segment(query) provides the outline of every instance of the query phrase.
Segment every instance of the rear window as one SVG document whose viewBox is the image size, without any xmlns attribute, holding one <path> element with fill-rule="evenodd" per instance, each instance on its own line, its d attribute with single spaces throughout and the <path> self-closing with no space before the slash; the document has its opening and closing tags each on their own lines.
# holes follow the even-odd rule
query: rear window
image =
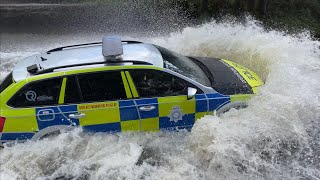
<svg viewBox="0 0 320 180">
<path fill-rule="evenodd" d="M 61 78 L 54 78 L 56 79 L 51 79 L 34 82 L 31 83 L 26 85 L 16 93 L 10 101 L 9 101 L 8 105 L 15 107 L 31 107 L 38 106 L 53 105 L 58 104 L 59 97 L 61 84 L 62 81 Z"/>
<path fill-rule="evenodd" d="M 10 74 L 6 76 L 6 77 L 0 85 L 0 93 L 2 93 L 2 91 L 3 91 L 13 83 L 13 79 L 12 72 Z"/>
<path fill-rule="evenodd" d="M 115 71 L 111 72 L 100 72 L 88 74 L 79 75 L 78 78 L 79 85 L 81 90 L 82 96 L 84 102 L 92 102 L 105 101 L 112 100 L 127 99 L 120 71 Z"/>
</svg>

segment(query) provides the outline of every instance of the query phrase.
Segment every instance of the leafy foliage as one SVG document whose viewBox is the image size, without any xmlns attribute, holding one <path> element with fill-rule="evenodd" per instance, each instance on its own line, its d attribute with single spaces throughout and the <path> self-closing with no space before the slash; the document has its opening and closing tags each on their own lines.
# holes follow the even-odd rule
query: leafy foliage
<svg viewBox="0 0 320 180">
<path fill-rule="evenodd" d="M 123 4 L 128 4 L 133 6 L 142 5 L 145 7 L 157 7 L 151 9 L 177 8 L 181 11 L 183 15 L 201 22 L 207 20 L 209 20 L 213 18 L 217 20 L 226 18 L 224 16 L 233 16 L 239 19 L 248 13 L 264 23 L 266 27 L 277 28 L 282 28 L 291 32 L 295 32 L 306 29 L 310 30 L 316 37 L 320 38 L 320 0 L 43 0 L 40 2 L 55 3 L 96 3 L 105 5 L 110 4 L 116 5 Z M 29 0 L 19 0 L 22 1 L 31 1 Z"/>
</svg>

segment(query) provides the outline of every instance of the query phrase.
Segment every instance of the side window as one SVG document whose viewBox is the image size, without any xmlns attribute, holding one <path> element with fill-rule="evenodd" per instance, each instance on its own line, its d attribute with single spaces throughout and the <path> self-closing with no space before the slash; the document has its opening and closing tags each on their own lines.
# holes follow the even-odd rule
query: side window
<svg viewBox="0 0 320 180">
<path fill-rule="evenodd" d="M 83 98 L 84 102 L 101 101 L 110 100 L 125 99 L 127 98 L 124 87 L 120 71 L 114 71 L 110 72 L 102 72 L 87 74 L 79 75 L 78 78 L 79 83 Z"/>
<path fill-rule="evenodd" d="M 78 88 L 77 81 L 75 76 L 70 76 L 68 77 L 67 78 L 66 88 L 65 95 L 65 103 L 80 103 L 81 101 L 80 92 Z"/>
<path fill-rule="evenodd" d="M 180 78 L 165 72 L 154 70 L 131 70 L 130 73 L 136 86 L 138 92 L 141 97 L 154 97 L 169 96 L 186 95 L 187 93 L 187 89 L 190 84 L 186 81 Z"/>
<path fill-rule="evenodd" d="M 61 84 L 62 81 L 61 78 L 54 78 L 56 79 L 51 79 L 35 82 L 28 84 L 18 91 L 9 102 L 8 104 L 14 107 L 25 107 L 36 106 L 53 105 L 58 104 L 59 97 Z"/>
</svg>

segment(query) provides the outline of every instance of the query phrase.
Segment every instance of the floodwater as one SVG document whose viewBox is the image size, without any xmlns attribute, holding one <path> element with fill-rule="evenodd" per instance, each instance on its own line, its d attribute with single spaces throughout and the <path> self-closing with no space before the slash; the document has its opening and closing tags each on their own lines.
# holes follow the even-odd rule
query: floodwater
<svg viewBox="0 0 320 180">
<path fill-rule="evenodd" d="M 279 31 L 265 31 L 253 18 L 248 18 L 245 22 L 239 23 L 228 21 L 218 23 L 213 21 L 200 25 L 191 25 L 185 20 L 179 21 L 180 16 L 163 16 L 159 19 L 168 19 L 166 24 L 144 20 L 142 24 L 141 17 L 151 16 L 153 11 L 141 16 L 133 17 L 134 22 L 127 13 L 115 21 L 128 24 L 132 23 L 140 27 L 132 28 L 111 23 L 112 28 L 99 29 L 104 22 L 96 24 L 97 20 L 90 19 L 82 23 L 74 21 L 73 28 L 88 25 L 88 31 L 82 29 L 75 33 L 60 31 L 62 25 L 34 25 L 40 29 L 34 31 L 27 28 L 23 23 L 16 26 L 5 21 L 6 27 L 2 27 L 0 61 L 1 79 L 6 75 L 17 61 L 27 56 L 59 46 L 77 43 L 99 41 L 103 34 L 119 34 L 126 38 L 142 40 L 164 46 L 185 55 L 205 56 L 225 58 L 249 67 L 257 72 L 266 82 L 255 97 L 249 101 L 248 109 L 232 110 L 219 117 L 207 116 L 196 122 L 191 132 L 163 133 L 151 133 L 97 134 L 93 135 L 83 133 L 80 129 L 51 138 L 36 142 L 27 142 L 0 150 L 0 179 L 320 179 L 320 42 L 312 40 L 307 32 L 292 36 Z M 109 16 L 100 11 L 96 16 L 105 18 Z M 95 21 L 91 26 L 89 21 Z"/>
</svg>

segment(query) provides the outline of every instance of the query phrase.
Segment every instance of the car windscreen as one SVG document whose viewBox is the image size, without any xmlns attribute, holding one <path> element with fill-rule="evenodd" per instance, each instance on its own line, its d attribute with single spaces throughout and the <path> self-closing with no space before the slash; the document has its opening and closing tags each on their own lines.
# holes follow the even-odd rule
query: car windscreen
<svg viewBox="0 0 320 180">
<path fill-rule="evenodd" d="M 211 84 L 209 79 L 204 71 L 193 61 L 189 58 L 176 53 L 159 46 L 156 46 L 160 52 L 163 58 L 164 62 L 164 67 L 171 70 L 190 78 L 206 86 L 210 86 Z"/>
<path fill-rule="evenodd" d="M 12 72 L 6 76 L 6 78 L 1 82 L 0 80 L 0 93 L 2 93 L 2 91 L 3 91 L 13 83 L 13 79 Z"/>
</svg>

